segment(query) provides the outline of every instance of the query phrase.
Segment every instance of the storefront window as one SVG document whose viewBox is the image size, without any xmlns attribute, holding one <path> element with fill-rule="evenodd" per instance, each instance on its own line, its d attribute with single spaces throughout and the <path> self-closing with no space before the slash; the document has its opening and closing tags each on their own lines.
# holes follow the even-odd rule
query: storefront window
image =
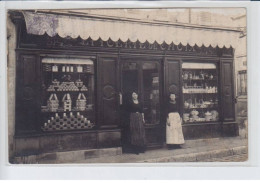
<svg viewBox="0 0 260 183">
<path fill-rule="evenodd" d="M 42 116 L 41 121 L 41 129 L 44 131 L 55 131 L 76 130 L 89 129 L 93 128 L 95 123 L 94 106 L 94 68 L 93 61 L 89 59 L 73 59 L 51 58 L 44 58 L 42 61 L 42 71 L 43 75 L 42 82 L 42 99 L 41 112 Z"/>
<path fill-rule="evenodd" d="M 241 95 L 247 95 L 247 74 L 246 70 L 242 70 L 244 71 L 239 71 L 238 74 L 238 94 Z"/>
<path fill-rule="evenodd" d="M 219 101 L 218 94 L 219 90 L 218 85 L 218 75 L 216 65 L 212 63 L 190 63 L 186 62 L 188 63 L 183 63 L 182 67 L 182 71 L 183 89 L 182 88 L 183 96 L 183 107 L 184 105 L 183 114 L 183 120 L 185 123 L 198 122 L 202 122 L 219 121 Z"/>
<path fill-rule="evenodd" d="M 145 63 L 142 65 L 143 75 L 143 87 L 144 113 L 145 119 L 148 123 L 153 124 L 159 123 L 160 119 L 160 115 L 159 110 L 160 112 L 159 99 L 159 74 L 158 67 L 156 63 Z"/>
</svg>

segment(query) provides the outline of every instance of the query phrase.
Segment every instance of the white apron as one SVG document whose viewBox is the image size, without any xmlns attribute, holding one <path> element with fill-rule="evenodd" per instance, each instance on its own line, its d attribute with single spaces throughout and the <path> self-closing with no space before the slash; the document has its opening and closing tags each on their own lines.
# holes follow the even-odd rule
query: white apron
<svg viewBox="0 0 260 183">
<path fill-rule="evenodd" d="M 169 113 L 167 120 L 166 129 L 166 144 L 184 144 L 184 139 L 182 130 L 181 119 L 179 113 L 175 112 L 171 112 L 173 113 Z"/>
</svg>

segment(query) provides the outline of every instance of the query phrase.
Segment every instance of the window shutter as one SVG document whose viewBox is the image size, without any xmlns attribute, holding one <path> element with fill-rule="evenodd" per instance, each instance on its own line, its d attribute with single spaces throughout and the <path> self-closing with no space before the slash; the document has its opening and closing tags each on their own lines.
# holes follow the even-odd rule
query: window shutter
<svg viewBox="0 0 260 183">
<path fill-rule="evenodd" d="M 17 58 L 19 58 L 17 62 L 17 69 L 16 80 L 17 84 L 16 93 L 16 133 L 31 132 L 35 131 L 37 127 L 37 115 L 38 111 L 37 110 L 38 108 L 37 103 L 38 99 L 37 98 L 38 78 L 39 78 L 37 74 L 38 66 L 36 56 L 32 55 L 21 55 Z"/>
<path fill-rule="evenodd" d="M 234 96 L 234 89 L 233 82 L 234 84 L 233 77 L 233 64 L 232 60 L 221 60 L 221 96 L 222 114 L 222 119 L 225 121 L 234 121 L 235 119 Z"/>
<path fill-rule="evenodd" d="M 117 86 L 118 81 L 117 72 L 117 60 L 118 60 L 117 56 L 103 56 L 103 55 L 98 58 L 98 74 L 97 76 L 98 80 L 98 84 L 97 88 L 98 92 L 98 123 L 101 128 L 105 128 L 116 127 L 118 126 L 118 120 L 119 102 L 119 98 Z"/>
<path fill-rule="evenodd" d="M 169 101 L 169 94 L 171 93 L 175 93 L 180 100 L 180 90 L 181 92 L 180 83 L 180 60 L 173 59 L 167 58 L 165 60 L 164 71 L 165 69 L 165 102 Z M 179 102 L 181 101 L 177 100 Z"/>
</svg>

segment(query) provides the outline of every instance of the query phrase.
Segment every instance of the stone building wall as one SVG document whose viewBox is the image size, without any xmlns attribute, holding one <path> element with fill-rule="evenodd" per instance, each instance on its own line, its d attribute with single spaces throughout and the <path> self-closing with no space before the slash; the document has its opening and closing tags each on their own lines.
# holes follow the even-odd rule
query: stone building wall
<svg viewBox="0 0 260 183">
<path fill-rule="evenodd" d="M 16 61 L 15 49 L 16 47 L 16 30 L 14 25 L 11 21 L 8 15 L 7 16 L 7 66 L 7 71 L 8 75 L 7 78 L 8 106 L 8 135 L 9 157 L 12 157 L 15 147 L 14 141 L 15 125 L 15 87 Z"/>
</svg>

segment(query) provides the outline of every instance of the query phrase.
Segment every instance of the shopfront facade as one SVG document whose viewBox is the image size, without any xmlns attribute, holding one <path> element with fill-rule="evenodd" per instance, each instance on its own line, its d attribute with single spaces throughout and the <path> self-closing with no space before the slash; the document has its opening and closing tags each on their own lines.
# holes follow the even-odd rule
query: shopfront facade
<svg viewBox="0 0 260 183">
<path fill-rule="evenodd" d="M 15 50 L 16 60 L 15 128 L 14 141 L 15 147 L 14 156 L 19 157 L 52 152 L 97 149 L 116 149 L 116 153 L 121 153 L 122 141 L 124 137 L 124 109 L 125 99 L 131 91 L 136 91 L 143 106 L 146 134 L 147 148 L 162 148 L 165 142 L 166 105 L 172 92 L 176 95 L 180 113 L 183 120 L 183 131 L 185 139 L 209 138 L 238 135 L 238 125 L 235 118 L 234 73 L 234 49 L 230 44 L 219 47 L 216 43 L 205 44 L 200 42 L 194 44 L 189 37 L 179 42 L 175 37 L 181 37 L 180 33 L 174 35 L 173 41 L 163 40 L 161 37 L 154 41 L 147 38 L 143 41 L 135 34 L 138 38 L 134 41 L 130 38 L 126 39 L 122 36 L 117 39 L 106 33 L 109 38 L 105 38 L 101 35 L 96 39 L 90 32 L 86 38 L 85 32 L 75 33 L 74 29 L 67 30 L 74 33 L 61 35 L 55 28 L 57 21 L 61 23 L 66 15 L 61 15 L 44 13 L 40 14 L 29 12 L 24 13 L 13 11 L 10 16 L 16 28 L 17 45 Z M 43 17 L 45 21 L 49 21 L 47 25 L 39 23 L 36 31 L 33 21 L 41 21 Z M 221 32 L 232 32 L 232 34 L 239 34 L 237 32 L 226 30 L 217 30 Z M 49 29 L 50 23 L 54 24 L 49 32 L 43 29 Z"/>
</svg>

